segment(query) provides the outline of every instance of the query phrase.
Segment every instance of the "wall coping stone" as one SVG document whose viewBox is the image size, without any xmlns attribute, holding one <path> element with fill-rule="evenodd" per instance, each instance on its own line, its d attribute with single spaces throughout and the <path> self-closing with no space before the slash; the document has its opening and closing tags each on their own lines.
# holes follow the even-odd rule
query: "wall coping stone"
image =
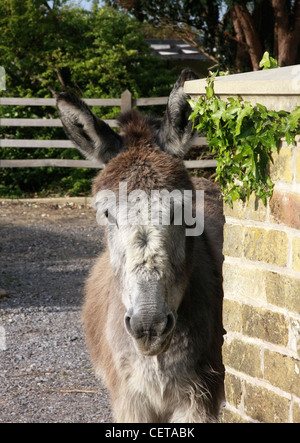
<svg viewBox="0 0 300 443">
<path fill-rule="evenodd" d="M 253 105 L 259 103 L 267 107 L 267 109 L 276 111 L 283 110 L 290 112 L 298 105 L 300 105 L 300 65 L 295 65 L 282 68 L 229 75 L 216 78 L 214 86 L 215 94 L 225 101 L 229 97 L 235 97 L 242 96 L 245 101 L 249 101 Z M 192 99 L 196 100 L 202 95 L 206 93 L 206 89 L 207 83 L 205 79 L 185 81 L 184 90 Z"/>
</svg>

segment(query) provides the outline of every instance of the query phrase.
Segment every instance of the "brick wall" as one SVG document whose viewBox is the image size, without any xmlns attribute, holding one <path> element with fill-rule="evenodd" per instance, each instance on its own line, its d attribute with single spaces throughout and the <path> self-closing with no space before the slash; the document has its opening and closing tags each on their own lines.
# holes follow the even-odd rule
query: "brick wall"
<svg viewBox="0 0 300 443">
<path fill-rule="evenodd" d="M 289 147 L 284 141 L 278 155 L 274 156 L 274 165 L 271 165 L 271 176 L 275 184 L 274 194 L 266 207 L 252 196 L 248 205 L 235 201 L 233 208 L 225 207 L 226 221 L 224 236 L 224 326 L 227 331 L 223 351 L 226 374 L 225 386 L 227 403 L 224 412 L 224 422 L 300 422 L 300 137 L 296 147 Z"/>
</svg>

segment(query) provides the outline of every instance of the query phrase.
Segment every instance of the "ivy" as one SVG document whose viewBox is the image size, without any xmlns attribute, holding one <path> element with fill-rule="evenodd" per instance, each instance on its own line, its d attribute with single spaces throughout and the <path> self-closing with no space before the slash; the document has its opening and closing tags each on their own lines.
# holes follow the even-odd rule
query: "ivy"
<svg viewBox="0 0 300 443">
<path fill-rule="evenodd" d="M 259 66 L 264 70 L 279 68 L 278 61 L 272 57 L 271 58 L 270 54 L 266 51 L 263 56 L 262 60 L 260 62 Z"/>
<path fill-rule="evenodd" d="M 261 103 L 254 106 L 240 97 L 236 99 L 230 97 L 226 103 L 214 94 L 214 84 L 216 73 L 207 78 L 206 97 L 200 97 L 198 101 L 189 100 L 192 111 L 190 118 L 198 132 L 206 136 L 208 141 L 210 151 L 215 154 L 217 162 L 216 179 L 220 185 L 225 202 L 230 204 L 239 198 L 243 201 L 249 200 L 250 194 L 254 192 L 257 197 L 266 203 L 267 198 L 272 196 L 274 185 L 269 175 L 268 165 L 272 162 L 272 154 L 279 151 L 281 138 L 285 137 L 288 144 L 295 144 L 295 136 L 300 133 L 299 123 L 300 119 L 300 105 L 291 113 L 284 111 L 268 111 Z"/>
</svg>

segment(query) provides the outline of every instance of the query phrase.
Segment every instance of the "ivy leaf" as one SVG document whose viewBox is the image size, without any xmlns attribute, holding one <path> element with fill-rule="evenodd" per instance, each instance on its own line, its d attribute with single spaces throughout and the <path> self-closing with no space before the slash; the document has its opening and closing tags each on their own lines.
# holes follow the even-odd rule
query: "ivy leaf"
<svg viewBox="0 0 300 443">
<path fill-rule="evenodd" d="M 208 99 L 213 97 L 214 93 L 213 87 L 209 86 L 205 88 L 206 90 L 206 94 Z"/>
<path fill-rule="evenodd" d="M 267 111 L 266 107 L 258 103 L 256 103 L 256 105 L 260 113 L 262 119 L 268 118 L 267 117 Z"/>
<path fill-rule="evenodd" d="M 272 196 L 274 185 L 267 173 L 266 168 L 268 162 L 272 161 L 272 152 L 277 151 L 281 138 L 285 135 L 288 144 L 294 141 L 295 134 L 300 132 L 299 122 L 300 118 L 300 107 L 298 107 L 290 114 L 285 111 L 269 111 L 262 105 L 257 103 L 255 108 L 248 102 L 243 102 L 242 98 L 235 99 L 231 97 L 225 102 L 214 95 L 213 83 L 215 77 L 208 79 L 207 95 L 205 99 L 201 97 L 195 106 L 193 106 L 192 120 L 201 116 L 197 129 L 206 135 L 209 144 L 209 148 L 217 157 L 216 180 L 220 185 L 225 202 L 229 204 L 238 199 L 244 200 L 249 199 L 252 192 L 265 203 L 268 197 Z"/>
<path fill-rule="evenodd" d="M 236 136 L 240 134 L 243 121 L 246 116 L 250 116 L 254 111 L 253 106 L 249 103 L 251 102 L 245 102 L 244 106 L 241 111 L 238 115 L 237 118 L 235 134 Z"/>
<path fill-rule="evenodd" d="M 260 62 L 259 66 L 265 70 L 270 69 L 279 68 L 278 62 L 277 60 L 270 56 L 269 52 L 266 51 L 263 56 L 262 60 Z"/>
<path fill-rule="evenodd" d="M 295 110 L 291 112 L 288 118 L 288 125 L 290 126 L 291 130 L 295 130 L 298 126 L 299 128 L 300 116 L 300 106 L 297 106 Z"/>
<path fill-rule="evenodd" d="M 192 100 L 193 99 L 189 99 L 187 100 L 192 110 L 197 110 L 199 107 L 196 101 Z M 191 120 L 191 115 L 190 118 Z"/>
<path fill-rule="evenodd" d="M 231 106 L 227 107 L 226 112 L 224 112 L 223 117 L 222 117 L 224 121 L 230 120 L 234 118 L 240 111 L 241 109 L 241 105 L 239 101 L 240 100 L 232 100 L 230 105 Z"/>
</svg>

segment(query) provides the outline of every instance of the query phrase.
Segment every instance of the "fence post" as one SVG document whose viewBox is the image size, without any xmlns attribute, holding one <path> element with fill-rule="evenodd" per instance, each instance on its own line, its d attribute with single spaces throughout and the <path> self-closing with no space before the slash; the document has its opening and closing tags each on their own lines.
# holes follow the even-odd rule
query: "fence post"
<svg viewBox="0 0 300 443">
<path fill-rule="evenodd" d="M 121 112 L 125 112 L 131 110 L 132 108 L 132 94 L 128 89 L 122 93 L 121 96 Z"/>
</svg>

